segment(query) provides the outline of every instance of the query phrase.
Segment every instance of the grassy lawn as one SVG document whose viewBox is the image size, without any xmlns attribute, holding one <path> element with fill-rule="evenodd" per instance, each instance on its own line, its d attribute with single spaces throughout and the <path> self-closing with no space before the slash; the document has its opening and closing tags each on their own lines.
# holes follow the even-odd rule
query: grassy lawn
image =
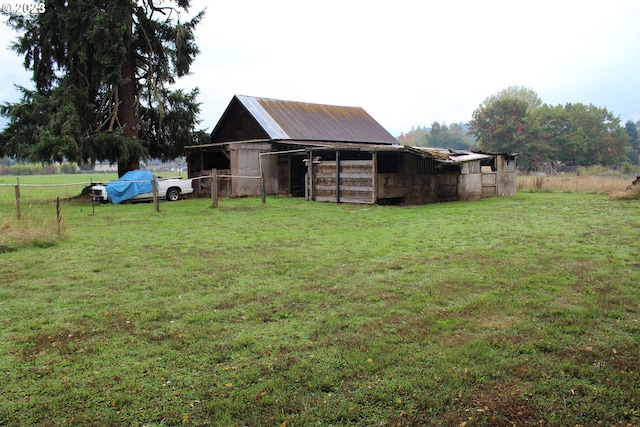
<svg viewBox="0 0 640 427">
<path fill-rule="evenodd" d="M 41 228 L 49 244 L 14 243 L 22 232 L 10 203 L 0 203 L 0 226 L 5 237 L 0 260 L 0 425 L 212 426 L 551 426 L 640 425 L 640 207 L 637 200 L 610 200 L 604 194 L 522 192 L 514 197 L 409 207 L 327 204 L 284 198 L 222 200 L 218 209 L 211 209 L 207 200 L 193 199 L 161 204 L 160 214 L 149 204 L 95 206 L 77 201 L 63 204 L 61 233 L 50 231 L 56 208 L 48 202 L 25 208 L 27 219 Z"/>
</svg>

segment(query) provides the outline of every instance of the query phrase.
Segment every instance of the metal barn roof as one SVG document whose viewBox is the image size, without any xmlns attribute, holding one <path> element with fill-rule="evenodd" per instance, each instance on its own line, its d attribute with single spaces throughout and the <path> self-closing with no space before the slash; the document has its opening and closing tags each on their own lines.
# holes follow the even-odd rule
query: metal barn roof
<svg viewBox="0 0 640 427">
<path fill-rule="evenodd" d="M 234 96 L 246 109 L 273 140 L 331 141 L 388 144 L 398 144 L 398 140 L 388 132 L 363 109 L 359 107 L 352 107 L 328 105 L 238 95 Z"/>
<path fill-rule="evenodd" d="M 458 150 L 446 148 L 422 147 L 418 146 L 405 146 L 404 149 L 409 152 L 425 157 L 429 157 L 438 162 L 445 163 L 449 163 L 453 164 L 479 160 L 493 158 L 496 156 L 494 155 L 465 150 Z"/>
</svg>

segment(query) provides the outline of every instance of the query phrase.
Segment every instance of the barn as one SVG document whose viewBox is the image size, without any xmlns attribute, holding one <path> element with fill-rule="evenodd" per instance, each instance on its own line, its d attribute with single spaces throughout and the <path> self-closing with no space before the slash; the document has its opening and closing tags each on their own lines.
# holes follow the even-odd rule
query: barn
<svg viewBox="0 0 640 427">
<path fill-rule="evenodd" d="M 218 195 L 225 197 L 256 196 L 262 194 L 299 197 L 317 201 L 380 204 L 418 204 L 516 194 L 515 154 L 488 153 L 440 148 L 403 146 L 362 108 L 309 103 L 236 95 L 228 105 L 211 134 L 211 143 L 186 147 L 189 178 L 209 177 L 214 169 L 218 177 Z M 199 191 L 205 193 L 212 186 L 204 179 L 198 179 Z"/>
</svg>

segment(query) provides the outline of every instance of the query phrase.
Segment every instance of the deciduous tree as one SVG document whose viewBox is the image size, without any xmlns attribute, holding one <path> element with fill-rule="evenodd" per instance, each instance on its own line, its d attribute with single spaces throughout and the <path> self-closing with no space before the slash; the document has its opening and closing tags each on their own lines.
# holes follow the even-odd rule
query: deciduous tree
<svg viewBox="0 0 640 427">
<path fill-rule="evenodd" d="M 472 119 L 469 123 L 471 134 L 475 135 L 477 141 L 480 148 L 486 151 L 497 152 L 516 152 L 522 155 L 525 151 L 525 146 L 529 129 L 526 115 L 528 106 L 526 102 L 515 98 L 503 98 L 481 106 L 473 112 Z"/>
<path fill-rule="evenodd" d="M 583 165 L 591 165 L 595 164 L 606 165 L 614 165 L 624 159 L 629 138 L 621 124 L 619 119 L 605 108 L 598 107 L 592 104 L 587 105 L 579 103 L 575 104 L 569 103 L 563 107 L 568 116 L 568 126 L 569 140 L 566 150 L 572 160 Z"/>
<path fill-rule="evenodd" d="M 526 87 L 514 85 L 506 88 L 487 98 L 484 102 L 484 106 L 488 106 L 496 101 L 507 98 L 512 98 L 526 102 L 529 110 L 533 110 L 541 106 L 542 102 L 537 93 L 533 89 Z"/>
<path fill-rule="evenodd" d="M 417 146 L 426 145 L 426 140 L 427 130 L 424 128 L 419 126 L 416 128 L 412 127 L 410 131 L 406 133 L 402 132 L 398 139 L 401 144 L 412 146 Z"/>
<path fill-rule="evenodd" d="M 488 98 L 474 111 L 470 126 L 470 132 L 476 136 L 479 147 L 487 151 L 514 152 L 519 154 L 518 164 L 524 168 L 536 168 L 540 163 L 560 161 L 586 165 L 614 165 L 624 159 L 628 145 L 628 135 L 620 124 L 620 120 L 605 108 L 582 104 L 568 104 L 555 106 L 539 105 L 539 99 L 532 90 L 520 90 L 515 86 Z"/>
</svg>

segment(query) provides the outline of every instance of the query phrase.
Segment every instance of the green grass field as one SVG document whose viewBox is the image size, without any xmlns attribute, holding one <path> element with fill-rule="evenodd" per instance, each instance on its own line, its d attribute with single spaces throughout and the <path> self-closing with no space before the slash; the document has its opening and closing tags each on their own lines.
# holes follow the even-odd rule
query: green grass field
<svg viewBox="0 0 640 427">
<path fill-rule="evenodd" d="M 327 204 L 284 198 L 222 200 L 215 210 L 205 198 L 162 203 L 158 214 L 150 204 L 94 206 L 78 201 L 62 204 L 62 230 L 55 229 L 55 206 L 48 200 L 24 208 L 26 219 L 17 222 L 12 203 L 0 203 L 0 370 L 0 425 L 163 426 L 629 426 L 640 425 L 640 207 L 637 200 L 609 200 L 605 194 L 527 192 L 511 197 L 410 207 Z M 23 238 L 35 229 L 35 237 Z"/>
</svg>

